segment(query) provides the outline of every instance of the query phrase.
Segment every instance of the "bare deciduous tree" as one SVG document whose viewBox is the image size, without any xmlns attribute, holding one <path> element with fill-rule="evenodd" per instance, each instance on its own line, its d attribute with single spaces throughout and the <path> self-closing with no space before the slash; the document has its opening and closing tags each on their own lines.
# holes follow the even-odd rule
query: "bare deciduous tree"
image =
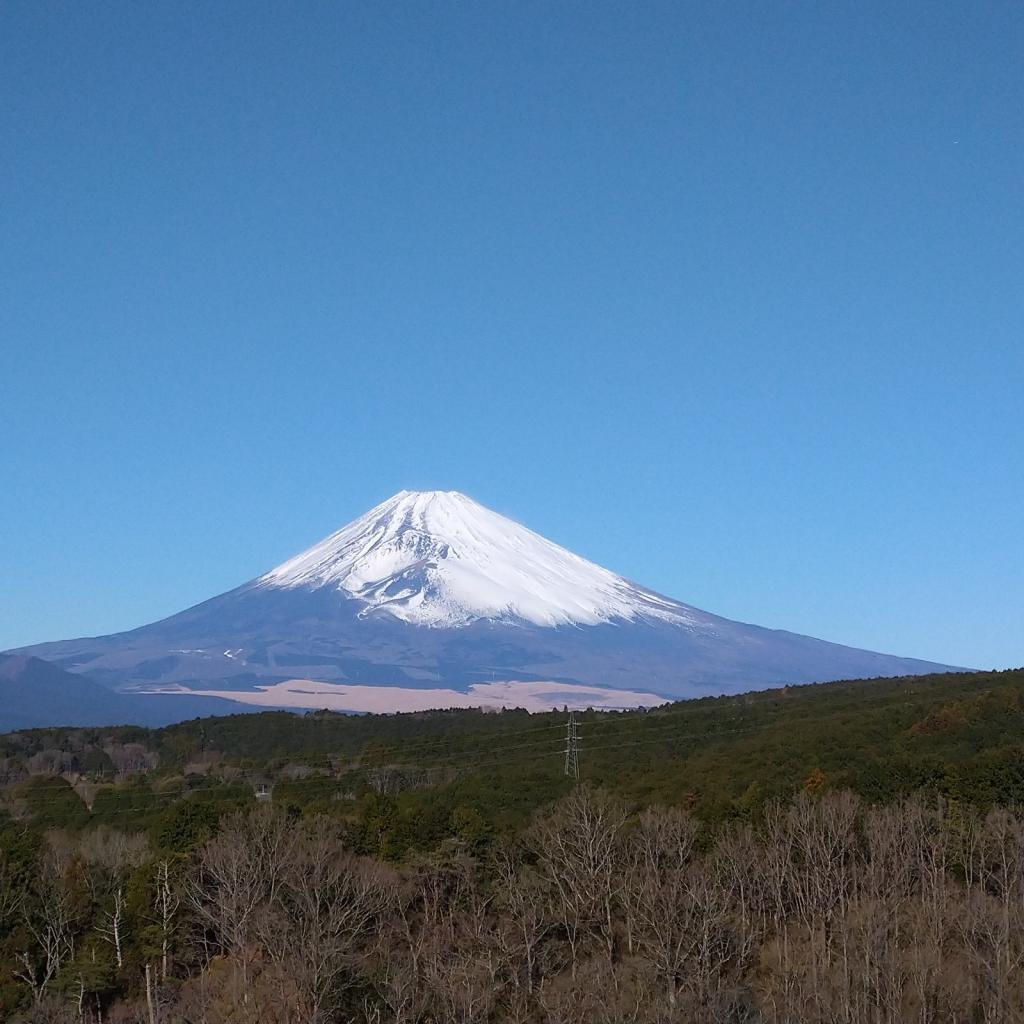
<svg viewBox="0 0 1024 1024">
<path fill-rule="evenodd" d="M 581 961 L 585 945 L 590 938 L 597 937 L 611 961 L 615 935 L 613 921 L 614 908 L 623 882 L 622 835 L 627 816 L 624 808 L 615 801 L 584 786 L 580 786 L 537 822 L 528 838 L 537 857 L 538 870 L 546 885 L 552 919 L 562 930 L 569 948 L 570 971 L 574 976 Z"/>
<path fill-rule="evenodd" d="M 213 940 L 231 959 L 237 968 L 238 1001 L 247 1009 L 251 1001 L 250 968 L 255 955 L 258 924 L 265 908 L 275 903 L 283 874 L 294 855 L 294 834 L 283 815 L 258 809 L 247 814 L 236 814 L 227 819 L 219 833 L 206 843 L 200 852 L 198 869 L 189 880 L 186 891 L 188 901 L 197 917 L 212 933 Z"/>
<path fill-rule="evenodd" d="M 325 1020 L 331 996 L 336 992 L 344 973 L 354 965 L 359 946 L 368 936 L 371 925 L 386 905 L 384 874 L 379 867 L 350 855 L 337 836 L 337 824 L 325 818 L 316 818 L 305 827 L 290 848 L 290 856 L 281 871 L 276 901 L 269 901 L 257 923 L 262 946 L 287 973 L 295 987 L 302 1020 L 315 1024 Z"/>
<path fill-rule="evenodd" d="M 177 919 L 181 901 L 178 890 L 172 878 L 170 860 L 162 859 L 157 863 L 155 872 L 153 902 L 154 919 L 158 930 L 161 950 L 161 965 L 160 978 L 165 984 L 169 976 L 170 947 L 177 927 Z"/>
<path fill-rule="evenodd" d="M 116 963 L 119 970 L 123 967 L 123 941 L 124 937 L 126 904 L 123 888 L 119 885 L 113 893 L 111 906 L 103 911 L 98 929 L 101 936 L 114 947 Z"/>
<path fill-rule="evenodd" d="M 31 990 L 34 1006 L 40 1007 L 49 987 L 63 966 L 74 956 L 74 914 L 70 895 L 65 884 L 67 867 L 65 851 L 50 844 L 44 852 L 35 891 L 30 899 L 22 901 L 20 906 L 22 923 L 32 941 L 31 946 L 18 951 L 17 957 L 19 965 L 14 976 L 24 982 Z"/>
</svg>

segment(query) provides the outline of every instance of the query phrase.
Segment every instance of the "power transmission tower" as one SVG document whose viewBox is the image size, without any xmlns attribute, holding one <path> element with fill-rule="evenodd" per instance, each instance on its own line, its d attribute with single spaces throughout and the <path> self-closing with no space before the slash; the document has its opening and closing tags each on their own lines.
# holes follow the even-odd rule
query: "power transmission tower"
<svg viewBox="0 0 1024 1024">
<path fill-rule="evenodd" d="M 564 771 L 566 776 L 578 781 L 579 777 L 578 750 L 578 725 L 573 711 L 569 711 L 565 752 L 565 766 Z"/>
</svg>

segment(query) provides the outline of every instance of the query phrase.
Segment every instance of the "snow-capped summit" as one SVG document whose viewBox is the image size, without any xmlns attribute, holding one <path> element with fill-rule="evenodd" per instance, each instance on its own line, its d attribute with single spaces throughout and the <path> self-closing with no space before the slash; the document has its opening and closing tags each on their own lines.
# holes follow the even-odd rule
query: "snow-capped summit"
<svg viewBox="0 0 1024 1024">
<path fill-rule="evenodd" d="M 256 586 L 294 588 L 333 588 L 364 603 L 363 616 L 384 613 L 412 624 L 440 627 L 460 627 L 482 618 L 541 626 L 590 625 L 644 617 L 695 626 L 699 617 L 693 609 L 650 592 L 580 557 L 456 491 L 402 491 L 256 581 Z"/>
</svg>

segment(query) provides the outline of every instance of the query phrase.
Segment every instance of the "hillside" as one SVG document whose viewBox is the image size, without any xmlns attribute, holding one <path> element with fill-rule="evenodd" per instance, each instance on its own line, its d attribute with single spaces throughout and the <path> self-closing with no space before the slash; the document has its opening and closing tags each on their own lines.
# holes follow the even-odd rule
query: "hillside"
<svg viewBox="0 0 1024 1024">
<path fill-rule="evenodd" d="M 82 675 L 69 672 L 54 664 L 32 656 L 0 654 L 0 731 L 37 728 L 59 721 L 80 726 L 99 726 L 120 723 L 142 724 L 155 727 L 182 720 L 182 716 L 234 713 L 244 710 L 244 706 L 220 698 L 139 694 L 115 692 Z"/>
<path fill-rule="evenodd" d="M 61 799 L 76 822 L 115 820 L 127 806 L 140 822 L 155 820 L 188 794 L 204 800 L 252 801 L 255 788 L 266 791 L 275 804 L 338 811 L 361 827 L 387 804 L 393 834 L 376 838 L 396 856 L 409 847 L 426 847 L 450 834 L 456 810 L 472 811 L 488 830 L 514 828 L 534 809 L 568 789 L 563 770 L 567 714 L 454 710 L 381 716 L 275 712 L 200 719 L 163 728 L 43 729 L 0 736 L 0 779 L 22 796 L 35 793 L 41 815 L 54 821 L 52 798 Z M 979 805 L 1024 799 L 1024 669 L 1000 672 L 841 682 L 676 703 L 652 711 L 578 713 L 580 777 L 640 805 L 655 802 L 691 808 L 706 821 L 749 815 L 769 798 L 790 796 L 794 791 L 850 788 L 872 800 L 886 800 L 924 787 Z M 71 783 L 90 794 L 91 813 L 71 794 Z"/>
</svg>

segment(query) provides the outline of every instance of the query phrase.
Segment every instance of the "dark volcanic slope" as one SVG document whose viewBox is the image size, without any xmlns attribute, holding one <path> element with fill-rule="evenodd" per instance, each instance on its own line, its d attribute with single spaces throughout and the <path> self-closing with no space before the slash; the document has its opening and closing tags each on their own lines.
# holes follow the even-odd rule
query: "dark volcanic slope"
<svg viewBox="0 0 1024 1024">
<path fill-rule="evenodd" d="M 36 657 L 21 655 L 0 655 L 0 732 L 56 725 L 87 726 L 122 724 L 158 726 L 196 716 L 237 713 L 249 709 L 230 701 L 204 697 L 179 698 L 117 693 L 81 675 L 71 673 Z"/>
<path fill-rule="evenodd" d="M 200 689 L 249 689 L 258 684 L 294 678 L 430 688 L 442 685 L 459 688 L 490 679 L 543 679 L 655 692 L 671 697 L 737 692 L 780 684 L 882 676 L 912 675 L 947 670 L 943 665 L 874 653 L 710 616 L 714 626 L 695 631 L 660 621 L 613 622 L 594 626 L 546 628 L 481 620 L 460 628 L 417 627 L 380 613 L 358 617 L 363 605 L 328 588 L 309 590 L 275 590 L 247 585 L 160 622 L 111 636 L 40 645 L 26 650 L 114 688 L 145 688 L 174 683 Z"/>
</svg>

